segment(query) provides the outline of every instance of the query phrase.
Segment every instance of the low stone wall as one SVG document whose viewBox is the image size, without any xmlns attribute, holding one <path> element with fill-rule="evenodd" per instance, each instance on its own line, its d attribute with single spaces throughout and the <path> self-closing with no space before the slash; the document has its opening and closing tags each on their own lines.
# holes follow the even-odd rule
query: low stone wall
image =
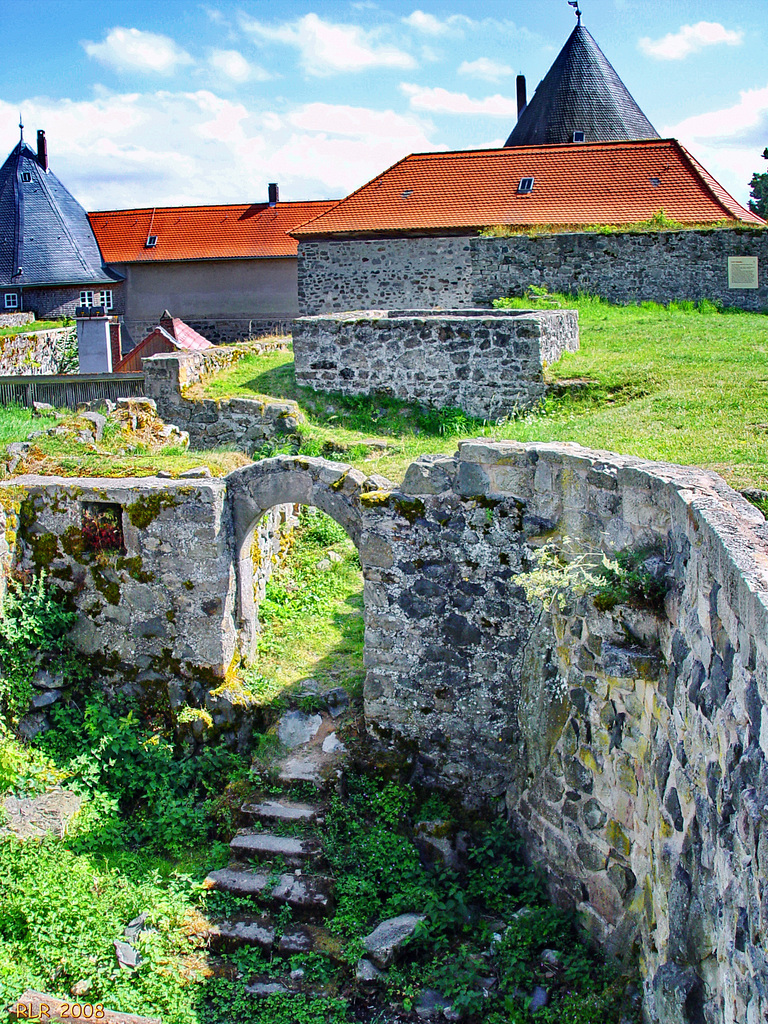
<svg viewBox="0 0 768 1024">
<path fill-rule="evenodd" d="M 203 449 L 231 443 L 251 452 L 264 441 L 293 435 L 304 418 L 296 402 L 238 398 L 217 400 L 188 398 L 187 391 L 241 358 L 249 349 L 224 346 L 193 353 L 184 352 L 151 356 L 142 361 L 146 396 L 156 401 L 158 414 L 167 422 L 172 423 L 189 433 L 191 448 Z"/>
<path fill-rule="evenodd" d="M 739 229 L 697 230 L 610 234 L 575 233 L 499 238 L 464 237 L 327 240 L 300 242 L 298 256 L 299 307 L 303 316 L 353 309 L 376 309 L 394 305 L 437 309 L 488 306 L 500 296 L 523 296 L 529 284 L 572 294 L 587 292 L 617 303 L 706 299 L 749 310 L 768 310 L 768 230 Z M 754 289 L 728 288 L 728 257 L 757 256 L 760 287 Z"/>
<path fill-rule="evenodd" d="M 298 298 L 301 315 L 356 309 L 377 309 L 392 306 L 416 308 L 453 308 L 473 305 L 469 239 L 464 237 L 329 240 L 300 242 L 298 252 Z"/>
<path fill-rule="evenodd" d="M 34 312 L 18 312 L 14 313 L 0 313 L 0 327 L 4 328 L 24 326 L 34 321 L 35 317 Z"/>
<path fill-rule="evenodd" d="M 11 376 L 16 374 L 33 375 L 52 375 L 58 373 L 64 357 L 65 348 L 75 335 L 75 327 L 67 327 L 55 329 L 0 336 L 0 376 Z"/>
<path fill-rule="evenodd" d="M 563 352 L 578 350 L 578 320 L 575 311 L 464 310 L 435 313 L 422 310 L 382 311 L 370 310 L 296 319 L 293 327 L 296 381 L 317 390 L 355 394 L 386 393 L 441 408 L 458 407 L 471 416 L 494 420 L 539 403 L 546 392 L 542 367 L 559 359 Z"/>
</svg>

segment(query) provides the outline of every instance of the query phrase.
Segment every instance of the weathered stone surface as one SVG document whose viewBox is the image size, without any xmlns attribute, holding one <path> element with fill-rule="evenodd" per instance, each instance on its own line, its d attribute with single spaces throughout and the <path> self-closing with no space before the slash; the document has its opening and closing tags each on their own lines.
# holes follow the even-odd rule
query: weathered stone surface
<svg viewBox="0 0 768 1024">
<path fill-rule="evenodd" d="M 287 904 L 299 912 L 326 913 L 332 908 L 333 881 L 317 875 L 310 876 L 287 874 L 280 875 L 276 885 L 271 874 L 252 871 L 242 868 L 227 868 L 211 872 L 205 880 L 205 887 L 230 892 L 236 895 L 260 897 L 265 895 L 278 904 Z"/>
<path fill-rule="evenodd" d="M 411 913 L 402 915 L 382 922 L 367 936 L 363 940 L 363 944 L 375 966 L 384 969 L 394 962 L 403 946 L 413 934 L 419 922 L 423 920 L 425 916 Z"/>
<path fill-rule="evenodd" d="M 279 836 L 264 832 L 236 835 L 230 843 L 230 847 L 234 853 L 247 857 L 260 860 L 268 860 L 274 858 L 282 858 L 288 864 L 292 866 L 299 866 L 319 851 L 319 843 L 314 840 L 302 840 L 286 836 Z"/>
<path fill-rule="evenodd" d="M 557 360 L 563 352 L 578 349 L 577 313 L 565 310 L 527 311 L 493 310 L 392 310 L 368 310 L 298 318 L 294 323 L 293 336 L 297 382 L 321 390 L 357 395 L 386 390 L 404 399 L 442 407 L 459 406 L 466 414 L 481 418 L 497 418 L 538 403 L 546 392 L 542 366 Z M 438 493 L 448 485 L 447 465 L 434 464 L 432 473 L 420 479 L 417 469 L 409 469 L 404 484 L 407 493 L 421 493 L 415 487 Z"/>
<path fill-rule="evenodd" d="M 282 716 L 278 724 L 278 737 L 281 743 L 290 750 L 309 742 L 317 733 L 322 723 L 322 719 L 319 714 L 309 715 L 301 711 L 296 710 L 288 712 Z"/>
<path fill-rule="evenodd" d="M 414 1011 L 420 1020 L 432 1020 L 444 1018 L 444 1011 L 451 1006 L 451 1002 L 442 995 L 439 991 L 432 989 L 425 989 L 419 995 L 414 1005 Z"/>
<path fill-rule="evenodd" d="M 19 798 L 11 796 L 6 797 L 3 803 L 6 820 L 0 827 L 0 834 L 11 833 L 20 838 L 41 837 L 51 833 L 59 837 L 64 835 L 69 822 L 79 810 L 82 803 L 82 796 L 65 789 L 57 787 L 47 793 L 35 797 Z"/>
<path fill-rule="evenodd" d="M 243 945 L 254 946 L 267 952 L 272 949 L 275 937 L 274 927 L 270 921 L 259 918 L 244 917 L 239 919 L 221 921 L 212 926 L 208 931 L 207 936 L 209 943 L 216 948 L 236 948 Z"/>
<path fill-rule="evenodd" d="M 243 805 L 242 811 L 257 818 L 285 822 L 312 821 L 316 820 L 320 813 L 319 807 L 297 802 L 282 800 L 268 800 L 260 803 Z"/>
</svg>

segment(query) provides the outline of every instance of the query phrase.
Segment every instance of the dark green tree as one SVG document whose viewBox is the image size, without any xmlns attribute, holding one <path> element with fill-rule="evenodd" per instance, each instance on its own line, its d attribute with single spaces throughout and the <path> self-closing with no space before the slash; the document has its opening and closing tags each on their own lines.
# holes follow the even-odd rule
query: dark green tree
<svg viewBox="0 0 768 1024">
<path fill-rule="evenodd" d="M 752 198 L 749 203 L 750 210 L 762 217 L 768 219 L 768 172 L 762 173 L 755 172 L 750 182 L 751 192 Z M 768 147 L 766 147 L 762 154 L 763 158 L 768 160 Z"/>
</svg>

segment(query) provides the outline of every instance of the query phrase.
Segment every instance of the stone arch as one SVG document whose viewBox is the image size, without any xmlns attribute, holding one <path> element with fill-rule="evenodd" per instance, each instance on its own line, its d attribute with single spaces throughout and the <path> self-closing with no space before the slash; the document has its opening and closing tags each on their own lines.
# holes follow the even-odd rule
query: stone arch
<svg viewBox="0 0 768 1024">
<path fill-rule="evenodd" d="M 256 608 L 254 604 L 253 567 L 251 549 L 255 529 L 263 514 L 276 505 L 291 503 L 316 506 L 329 515 L 345 529 L 358 548 L 362 532 L 362 514 L 360 498 L 366 478 L 364 474 L 348 465 L 319 458 L 282 455 L 254 463 L 233 472 L 227 476 L 227 498 L 232 522 L 237 585 L 237 626 L 243 653 L 249 653 L 255 639 Z"/>
</svg>

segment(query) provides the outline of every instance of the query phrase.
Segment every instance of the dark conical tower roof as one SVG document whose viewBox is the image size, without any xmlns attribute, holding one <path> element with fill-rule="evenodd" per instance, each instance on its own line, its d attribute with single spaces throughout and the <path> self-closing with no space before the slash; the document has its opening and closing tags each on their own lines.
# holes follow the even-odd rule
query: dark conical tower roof
<svg viewBox="0 0 768 1024">
<path fill-rule="evenodd" d="M 524 110 L 504 146 L 514 146 L 573 143 L 574 132 L 584 132 L 583 142 L 640 140 L 660 137 L 638 106 L 589 32 L 579 22 L 529 103 Z"/>
<path fill-rule="evenodd" d="M 34 151 L 21 140 L 0 169 L 0 286 L 78 285 L 114 283 L 119 277 L 105 269 L 96 240 L 84 210 L 53 173 L 42 167 Z"/>
</svg>

